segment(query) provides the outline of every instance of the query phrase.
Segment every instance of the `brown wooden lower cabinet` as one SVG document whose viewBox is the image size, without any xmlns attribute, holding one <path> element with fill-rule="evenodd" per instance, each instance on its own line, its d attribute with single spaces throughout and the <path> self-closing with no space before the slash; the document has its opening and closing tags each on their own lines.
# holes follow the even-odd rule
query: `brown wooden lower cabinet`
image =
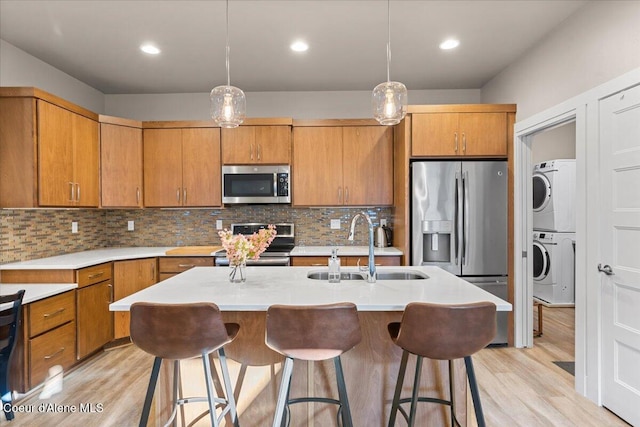
<svg viewBox="0 0 640 427">
<path fill-rule="evenodd" d="M 113 298 L 112 263 L 110 262 L 81 269 L 76 271 L 76 280 L 78 287 L 76 292 L 77 320 L 77 346 L 76 359 L 80 360 L 101 348 L 113 339 L 113 316 L 108 307 Z"/>
<path fill-rule="evenodd" d="M 322 267 L 320 266 L 328 267 L 328 256 L 295 256 L 291 258 L 291 264 L 294 266 L 315 266 Z M 358 266 L 358 260 L 360 260 L 360 266 L 368 266 L 368 256 L 345 256 L 343 257 L 339 257 L 341 260 L 341 266 Z M 375 259 L 375 266 L 401 266 L 401 256 L 377 256 Z"/>
<path fill-rule="evenodd" d="M 113 263 L 113 280 L 114 302 L 150 286 L 157 282 L 157 258 L 146 258 L 137 260 L 117 261 Z M 129 312 L 114 312 L 114 339 L 124 338 L 130 335 L 129 329 L 130 319 Z"/>
</svg>

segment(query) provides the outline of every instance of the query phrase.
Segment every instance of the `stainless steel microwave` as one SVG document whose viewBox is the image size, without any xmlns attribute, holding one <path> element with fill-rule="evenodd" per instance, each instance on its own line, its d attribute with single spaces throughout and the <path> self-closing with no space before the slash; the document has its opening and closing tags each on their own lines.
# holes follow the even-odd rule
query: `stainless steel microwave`
<svg viewBox="0 0 640 427">
<path fill-rule="evenodd" d="M 229 165 L 222 167 L 222 203 L 227 204 L 273 203 L 291 203 L 290 180 L 290 165 Z"/>
</svg>

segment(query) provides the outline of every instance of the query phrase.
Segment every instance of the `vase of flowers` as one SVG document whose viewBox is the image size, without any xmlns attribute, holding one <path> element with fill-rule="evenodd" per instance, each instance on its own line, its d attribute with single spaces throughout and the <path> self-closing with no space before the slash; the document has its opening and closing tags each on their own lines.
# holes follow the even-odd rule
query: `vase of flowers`
<svg viewBox="0 0 640 427">
<path fill-rule="evenodd" d="M 230 268 L 229 279 L 232 283 L 238 283 L 245 282 L 246 278 L 246 263 L 248 259 L 257 260 L 262 252 L 263 253 L 271 243 L 277 234 L 275 225 L 271 224 L 266 228 L 262 229 L 248 237 L 241 234 L 234 235 L 227 229 L 218 232 L 228 260 Z"/>
</svg>

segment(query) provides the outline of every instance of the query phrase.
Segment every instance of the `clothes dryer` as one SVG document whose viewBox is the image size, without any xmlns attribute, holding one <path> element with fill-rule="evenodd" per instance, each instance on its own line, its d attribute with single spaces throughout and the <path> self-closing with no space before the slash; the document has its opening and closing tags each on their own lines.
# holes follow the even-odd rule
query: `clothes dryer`
<svg viewBox="0 0 640 427">
<path fill-rule="evenodd" d="M 540 231 L 534 231 L 533 236 L 533 296 L 549 304 L 566 305 L 574 304 L 575 286 L 575 253 L 574 249 L 575 233 L 560 233 Z"/>
<path fill-rule="evenodd" d="M 575 194 L 576 182 L 575 159 L 558 159 L 539 163 L 534 166 L 532 181 L 533 189 L 533 229 L 538 230 L 562 232 L 575 232 Z"/>
</svg>

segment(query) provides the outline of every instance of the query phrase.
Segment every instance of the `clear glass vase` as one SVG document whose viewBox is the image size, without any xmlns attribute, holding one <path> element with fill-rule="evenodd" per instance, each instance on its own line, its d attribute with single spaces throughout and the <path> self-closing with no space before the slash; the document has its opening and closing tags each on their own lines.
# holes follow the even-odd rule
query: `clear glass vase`
<svg viewBox="0 0 640 427">
<path fill-rule="evenodd" d="M 242 283 L 246 281 L 246 263 L 241 263 L 239 264 L 230 264 L 229 279 L 231 283 Z"/>
</svg>

